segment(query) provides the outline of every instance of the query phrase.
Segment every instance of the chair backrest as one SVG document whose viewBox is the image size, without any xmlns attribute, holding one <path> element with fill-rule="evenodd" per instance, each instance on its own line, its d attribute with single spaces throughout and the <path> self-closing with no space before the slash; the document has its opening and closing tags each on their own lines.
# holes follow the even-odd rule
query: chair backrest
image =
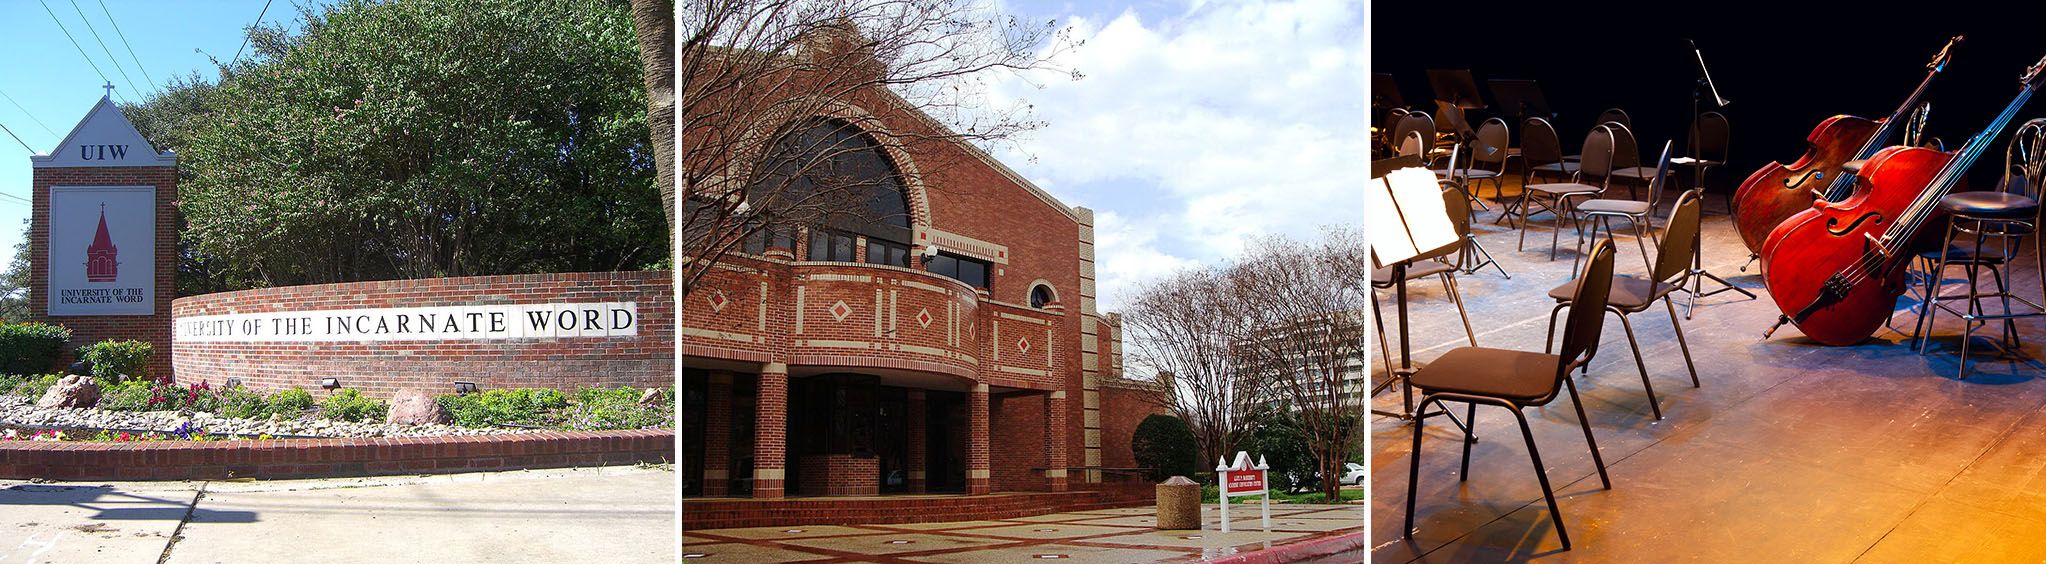
<svg viewBox="0 0 2046 564">
<path fill-rule="evenodd" d="M 1475 133 L 1471 147 L 1471 161 L 1501 164 L 1505 161 L 1510 141 L 1510 134 L 1507 123 L 1503 119 L 1495 117 L 1485 120 Z"/>
<path fill-rule="evenodd" d="M 1438 136 L 1433 118 L 1428 113 L 1420 111 L 1410 111 L 1406 116 L 1402 118 L 1395 130 L 1395 138 L 1403 142 L 1411 133 L 1420 132 L 1424 141 L 1424 147 L 1432 147 Z"/>
<path fill-rule="evenodd" d="M 1680 195 L 1675 204 L 1661 240 L 1652 278 L 1657 281 L 1668 282 L 1687 273 L 1699 244 L 1702 216 L 1702 190 L 1694 188 Z"/>
<path fill-rule="evenodd" d="M 1730 126 L 1726 116 L 1718 112 L 1708 112 L 1700 116 L 1692 125 L 1689 142 L 1691 157 L 1699 159 L 1726 162 L 1730 140 Z"/>
<path fill-rule="evenodd" d="M 2038 198 L 2043 175 L 2046 176 L 2046 118 L 2036 118 L 2026 122 L 2017 129 L 2007 147 L 2003 176 L 1998 185 L 2003 191 Z"/>
<path fill-rule="evenodd" d="M 1408 131 L 1401 139 L 1397 155 L 1403 157 L 1424 157 L 1429 144 L 1424 140 L 1423 133 L 1418 131 Z"/>
<path fill-rule="evenodd" d="M 1562 361 L 1558 363 L 1555 386 L 1560 386 L 1562 381 L 1579 362 L 1587 361 L 1589 354 L 1595 352 L 1599 341 L 1614 274 L 1614 253 L 1611 239 L 1601 239 L 1593 245 L 1587 270 L 1580 278 L 1569 306 L 1569 312 L 1566 319 L 1560 353 Z M 1552 387 L 1550 395 L 1556 391 Z"/>
<path fill-rule="evenodd" d="M 1613 130 L 1607 126 L 1601 125 L 1594 129 L 1585 137 L 1579 170 L 1581 175 L 1592 175 L 1600 178 L 1600 186 L 1605 186 L 1612 169 L 1615 137 Z"/>
<path fill-rule="evenodd" d="M 1614 137 L 1612 169 L 1627 169 L 1641 166 L 1638 143 L 1630 128 L 1627 124 L 1615 120 L 1601 124 L 1611 129 Z"/>
<path fill-rule="evenodd" d="M 1655 175 L 1650 179 L 1647 202 L 1650 210 L 1650 216 L 1656 210 L 1660 200 L 1660 196 L 1665 187 L 1669 174 L 1673 148 L 1673 141 L 1667 141 L 1657 161 L 1657 169 Z"/>
<path fill-rule="evenodd" d="M 1595 123 L 1602 124 L 1609 122 L 1618 122 L 1624 125 L 1631 127 L 1631 119 L 1625 111 L 1619 108 L 1610 108 L 1601 113 L 1599 117 Z"/>
<path fill-rule="evenodd" d="M 1554 127 L 1545 119 L 1536 117 L 1525 120 L 1521 136 L 1522 155 L 1526 161 L 1526 165 L 1530 167 L 1546 164 L 1561 162 L 1563 155 L 1558 134 Z"/>
</svg>

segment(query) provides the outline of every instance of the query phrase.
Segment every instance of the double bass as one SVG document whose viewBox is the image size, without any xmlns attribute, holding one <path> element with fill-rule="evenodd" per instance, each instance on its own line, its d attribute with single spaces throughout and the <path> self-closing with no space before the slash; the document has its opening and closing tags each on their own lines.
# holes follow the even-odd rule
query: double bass
<svg viewBox="0 0 2046 564">
<path fill-rule="evenodd" d="M 1904 265 L 1909 262 L 1911 240 L 1935 213 L 1939 200 L 1947 194 L 2038 88 L 2046 57 L 2023 73 L 2019 94 L 1990 125 L 1952 153 L 1919 147 L 1890 147 L 1880 150 L 1864 165 L 1855 191 L 1841 202 L 1820 201 L 1776 227 L 1765 243 L 1773 252 L 1763 256 L 1763 279 L 1783 315 L 1776 324 L 1792 323 L 1813 340 L 1826 345 L 1850 345 L 1868 338 L 1882 325 L 1904 290 Z"/>
<path fill-rule="evenodd" d="M 1964 39 L 1956 35 L 1927 65 L 1928 74 L 1900 107 L 1887 118 L 1879 121 L 1848 115 L 1839 115 L 1823 120 L 1807 137 L 1808 151 L 1801 159 L 1790 165 L 1771 162 L 1749 176 L 1736 191 L 1734 215 L 1737 230 L 1748 249 L 1757 256 L 1767 256 L 1766 241 L 1771 231 L 1794 214 L 1811 207 L 1815 199 L 1838 201 L 1850 193 L 1854 185 L 1854 176 L 1843 172 L 1842 165 L 1850 161 L 1867 159 L 1883 148 L 1892 131 L 1901 125 L 1901 118 L 1916 106 L 1934 79 L 1949 63 L 1951 50 Z"/>
</svg>

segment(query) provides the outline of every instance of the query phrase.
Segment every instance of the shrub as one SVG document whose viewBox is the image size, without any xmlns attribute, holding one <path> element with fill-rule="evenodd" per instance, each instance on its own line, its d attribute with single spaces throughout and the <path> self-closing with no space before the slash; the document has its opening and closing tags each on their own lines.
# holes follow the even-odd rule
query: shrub
<svg viewBox="0 0 2046 564">
<path fill-rule="evenodd" d="M 663 400 L 647 407 L 638 403 L 642 391 L 632 387 L 614 388 L 587 388 L 578 390 L 576 403 L 563 411 L 562 428 L 572 430 L 596 430 L 635 429 L 668 426 L 673 425 L 674 404 L 672 390 L 663 390 Z"/>
<path fill-rule="evenodd" d="M 1290 493 L 1295 493 L 1319 487 L 1318 462 L 1313 455 L 1307 437 L 1301 430 L 1294 414 L 1281 411 L 1262 418 L 1238 448 L 1250 454 L 1254 460 L 1262 458 L 1272 467 L 1268 475 L 1270 488 Z M 1340 475 L 1330 479 L 1341 479 Z"/>
<path fill-rule="evenodd" d="M 1183 421 L 1170 415 L 1154 414 L 1143 419 L 1133 432 L 1131 447 L 1136 463 L 1147 470 L 1147 478 L 1155 483 L 1174 475 L 1192 477 L 1200 471 L 1199 449 L 1192 432 Z"/>
<path fill-rule="evenodd" d="M 568 397 L 559 391 L 550 389 L 493 389 L 477 393 L 441 396 L 435 399 L 439 405 L 448 412 L 455 424 L 470 427 L 483 427 L 506 423 L 539 423 L 549 412 L 568 406 Z"/>
<path fill-rule="evenodd" d="M 148 381 L 130 380 L 103 389 L 98 407 L 102 409 L 124 411 L 146 411 L 154 409 L 151 399 L 155 394 L 156 384 Z"/>
<path fill-rule="evenodd" d="M 148 365 L 153 352 L 153 344 L 143 341 L 124 340 L 120 341 L 102 341 L 80 349 L 78 357 L 90 365 L 91 374 L 103 387 L 118 383 L 124 379 L 149 380 Z"/>
<path fill-rule="evenodd" d="M 0 374 L 0 394 L 12 394 L 14 389 L 18 386 L 33 378 L 32 376 L 5 374 Z"/>
<path fill-rule="evenodd" d="M 277 392 L 270 396 L 268 403 L 271 413 L 294 414 L 315 407 L 315 401 L 311 394 L 302 389 L 293 388 Z"/>
<path fill-rule="evenodd" d="M 39 377 L 30 377 L 16 387 L 13 391 L 14 395 L 24 396 L 33 400 L 39 398 L 60 379 L 59 375 L 49 374 Z"/>
<path fill-rule="evenodd" d="M 46 373 L 54 367 L 63 350 L 63 346 L 72 336 L 71 331 L 61 326 L 31 322 L 0 325 L 0 373 L 23 375 Z"/>
<path fill-rule="evenodd" d="M 319 402 L 320 415 L 325 418 L 334 420 L 360 422 L 374 422 L 384 420 L 390 407 L 386 402 L 362 396 L 357 389 L 342 389 Z"/>
<path fill-rule="evenodd" d="M 222 389 L 215 394 L 217 399 L 217 414 L 224 417 L 252 419 L 265 417 L 272 412 L 269 405 L 260 394 L 238 385 Z"/>
</svg>

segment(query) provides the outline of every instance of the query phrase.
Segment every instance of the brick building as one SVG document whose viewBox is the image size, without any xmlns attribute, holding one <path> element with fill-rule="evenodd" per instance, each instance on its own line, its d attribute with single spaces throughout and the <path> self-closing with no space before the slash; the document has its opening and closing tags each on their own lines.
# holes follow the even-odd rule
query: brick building
<svg viewBox="0 0 2046 564">
<path fill-rule="evenodd" d="M 1135 421 L 1156 410 L 1136 393 L 1145 383 L 1121 379 L 1118 317 L 1095 311 L 1093 213 L 1065 205 L 883 88 L 870 88 L 815 106 L 818 111 L 770 118 L 793 124 L 777 146 L 832 153 L 819 161 L 875 187 L 855 208 L 857 220 L 838 219 L 757 231 L 727 254 L 682 299 L 684 496 L 697 497 L 869 496 L 903 493 L 1059 492 L 1090 489 L 1134 465 L 1128 448 Z M 691 109 L 684 107 L 683 143 L 691 144 Z M 775 166 L 763 158 L 719 169 Z"/>
</svg>

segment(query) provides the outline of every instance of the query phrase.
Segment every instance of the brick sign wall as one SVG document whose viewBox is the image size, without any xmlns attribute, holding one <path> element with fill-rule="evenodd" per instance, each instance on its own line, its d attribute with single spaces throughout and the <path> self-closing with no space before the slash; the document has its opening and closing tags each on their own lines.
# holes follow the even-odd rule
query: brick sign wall
<svg viewBox="0 0 2046 564">
<path fill-rule="evenodd" d="M 301 286 L 212 294 L 178 299 L 170 308 L 180 328 L 174 347 L 176 379 L 185 384 L 208 381 L 217 386 L 233 376 L 250 388 L 267 391 L 296 387 L 318 390 L 321 378 L 338 377 L 342 386 L 385 398 L 408 386 L 452 392 L 454 381 L 474 382 L 484 389 L 526 387 L 569 389 L 587 386 L 673 386 L 675 325 L 671 272 L 607 272 L 426 279 Z M 544 336 L 533 330 L 533 314 L 550 309 L 574 314 L 554 318 L 555 332 Z M 252 321 L 263 328 L 258 333 L 215 328 L 224 323 L 238 327 Z M 446 334 L 421 333 L 422 319 L 429 319 Z M 506 320 L 502 333 L 491 331 L 493 312 Z M 285 322 L 295 317 L 304 320 L 294 336 Z M 410 318 L 405 333 L 397 332 L 397 320 Z M 574 321 L 575 335 L 560 332 Z M 593 323 L 587 312 L 599 312 Z"/>
</svg>

